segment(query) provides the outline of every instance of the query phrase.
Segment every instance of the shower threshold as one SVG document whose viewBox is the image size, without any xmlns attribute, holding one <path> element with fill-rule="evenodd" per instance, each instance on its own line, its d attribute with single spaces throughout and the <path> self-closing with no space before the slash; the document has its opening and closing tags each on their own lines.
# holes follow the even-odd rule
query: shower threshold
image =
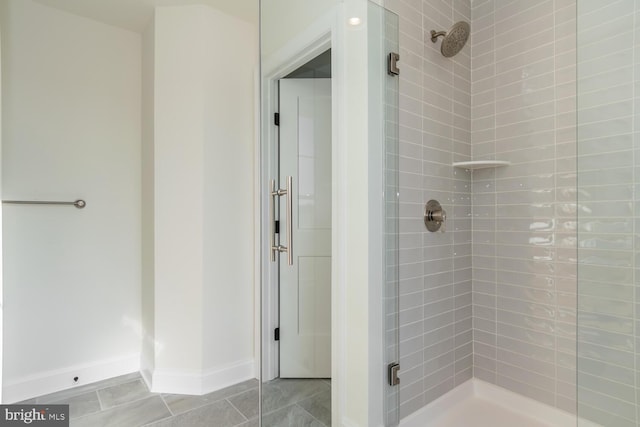
<svg viewBox="0 0 640 427">
<path fill-rule="evenodd" d="M 581 420 L 578 425 L 575 415 L 541 403 L 534 400 L 478 379 L 471 379 L 401 421 L 400 427 L 515 427 L 577 427 L 601 427 L 596 424 Z"/>
</svg>

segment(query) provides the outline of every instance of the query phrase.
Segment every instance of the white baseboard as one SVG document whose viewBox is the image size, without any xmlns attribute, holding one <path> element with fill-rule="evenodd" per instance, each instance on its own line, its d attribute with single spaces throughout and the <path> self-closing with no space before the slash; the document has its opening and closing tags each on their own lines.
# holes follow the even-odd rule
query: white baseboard
<svg viewBox="0 0 640 427">
<path fill-rule="evenodd" d="M 152 389 L 153 363 L 151 359 L 151 353 L 145 353 L 143 348 L 143 352 L 141 356 L 141 361 L 140 372 L 141 376 L 147 387 L 150 391 Z"/>
<path fill-rule="evenodd" d="M 151 381 L 152 386 L 151 391 L 157 393 L 167 393 L 178 394 L 201 395 L 206 394 L 256 377 L 255 370 L 255 361 L 251 359 L 241 361 L 213 369 L 201 375 L 197 374 L 180 372 L 169 372 L 156 369 L 153 373 Z"/>
<path fill-rule="evenodd" d="M 140 367 L 140 354 L 135 354 L 120 358 L 101 361 L 54 370 L 33 375 L 9 382 L 3 385 L 3 403 L 13 403 L 56 392 L 139 371 Z M 76 384 L 73 380 L 74 376 L 80 378 Z"/>
</svg>

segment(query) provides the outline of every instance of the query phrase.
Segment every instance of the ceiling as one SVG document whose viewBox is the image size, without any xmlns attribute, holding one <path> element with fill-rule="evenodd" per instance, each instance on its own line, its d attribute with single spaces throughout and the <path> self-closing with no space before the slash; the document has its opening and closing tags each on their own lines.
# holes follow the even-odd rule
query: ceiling
<svg viewBox="0 0 640 427">
<path fill-rule="evenodd" d="M 258 25 L 258 0 L 33 0 L 39 3 L 102 22 L 111 25 L 141 33 L 145 28 L 153 14 L 154 6 L 166 6 L 202 4 L 208 5 L 225 13 Z"/>
</svg>

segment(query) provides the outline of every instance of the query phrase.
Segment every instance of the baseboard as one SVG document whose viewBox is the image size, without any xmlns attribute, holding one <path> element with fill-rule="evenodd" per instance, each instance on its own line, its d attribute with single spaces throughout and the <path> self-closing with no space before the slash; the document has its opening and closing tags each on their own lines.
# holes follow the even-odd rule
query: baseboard
<svg viewBox="0 0 640 427">
<path fill-rule="evenodd" d="M 150 356 L 152 355 L 143 351 L 141 356 L 141 360 L 140 373 L 142 378 L 146 385 L 149 390 L 152 390 L 153 363 L 153 361 Z"/>
<path fill-rule="evenodd" d="M 13 403 L 56 392 L 139 371 L 140 367 L 140 354 L 137 353 L 129 356 L 59 369 L 45 372 L 9 382 L 3 385 L 3 403 Z M 73 380 L 74 376 L 80 378 L 76 384 Z"/>
<path fill-rule="evenodd" d="M 255 370 L 255 362 L 252 358 L 220 367 L 211 370 L 201 375 L 197 374 L 180 372 L 169 372 L 156 369 L 153 373 L 151 381 L 152 386 L 151 391 L 157 393 L 166 393 L 196 395 L 203 395 L 256 377 Z"/>
</svg>

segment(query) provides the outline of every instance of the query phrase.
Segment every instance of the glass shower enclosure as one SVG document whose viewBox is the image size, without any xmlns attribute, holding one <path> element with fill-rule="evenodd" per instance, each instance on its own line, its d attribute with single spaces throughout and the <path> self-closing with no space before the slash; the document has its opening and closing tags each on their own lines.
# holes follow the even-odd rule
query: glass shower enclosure
<svg viewBox="0 0 640 427">
<path fill-rule="evenodd" d="M 634 427 L 640 425 L 640 414 L 638 410 L 640 379 L 638 368 L 640 360 L 640 335 L 639 250 L 640 174 L 639 99 L 640 61 L 638 16 L 640 5 L 639 1 L 598 2 L 577 0 L 577 205 L 578 266 L 577 335 L 577 408 L 580 426 Z"/>
</svg>

